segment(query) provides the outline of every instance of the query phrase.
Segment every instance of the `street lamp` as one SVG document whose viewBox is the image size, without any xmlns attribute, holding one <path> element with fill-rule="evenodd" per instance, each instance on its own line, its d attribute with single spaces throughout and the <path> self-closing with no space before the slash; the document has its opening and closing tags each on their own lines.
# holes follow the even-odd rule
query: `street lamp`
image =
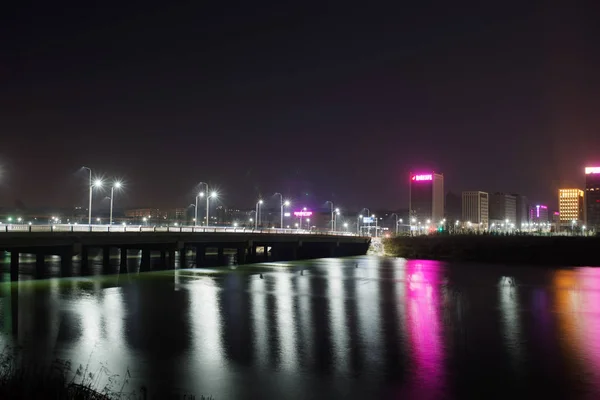
<svg viewBox="0 0 600 400">
<path fill-rule="evenodd" d="M 83 166 L 82 168 L 88 170 L 89 172 L 89 196 L 88 217 L 88 225 L 91 225 L 92 206 L 92 202 L 93 190 L 94 183 L 92 179 L 92 172 L 91 168 Z"/>
<path fill-rule="evenodd" d="M 310 218 L 308 218 L 306 219 L 307 223 L 307 230 L 311 231 L 310 230 Z"/>
<path fill-rule="evenodd" d="M 290 204 L 291 203 L 287 200 L 284 201 L 281 193 L 277 193 L 273 194 L 276 195 L 280 196 L 280 228 L 283 229 L 283 220 L 284 210 L 284 206 L 289 206 Z"/>
<path fill-rule="evenodd" d="M 198 217 L 198 200 L 200 197 L 204 197 L 204 192 L 199 192 L 197 196 L 196 194 L 195 201 L 195 206 L 194 204 L 195 210 L 194 225 L 197 225 Z"/>
<path fill-rule="evenodd" d="M 334 203 L 331 201 L 326 201 L 325 204 L 330 204 L 331 220 L 331 231 L 335 231 L 334 222 Z"/>
<path fill-rule="evenodd" d="M 337 231 L 337 218 L 340 214 L 340 209 L 338 208 L 335 209 L 334 222 L 334 231 Z"/>
<path fill-rule="evenodd" d="M 396 227 L 395 231 L 396 237 L 398 234 L 398 224 L 399 218 L 398 214 L 394 213 L 390 214 L 393 216 L 395 216 L 396 220 L 396 224 L 395 227 Z"/>
<path fill-rule="evenodd" d="M 256 204 L 256 208 L 255 217 L 256 215 L 255 222 L 255 229 L 258 229 L 258 224 L 261 216 L 260 211 L 261 205 L 263 204 L 263 200 L 261 199 L 259 199 Z"/>
<path fill-rule="evenodd" d="M 206 211 L 207 225 L 205 226 L 209 226 L 209 199 L 211 198 L 215 198 L 215 200 L 218 196 L 217 192 L 216 191 L 212 191 L 207 197 L 206 202 L 207 202 Z"/>
<path fill-rule="evenodd" d="M 113 211 L 114 193 L 114 189 L 120 189 L 122 185 L 120 181 L 115 181 L 112 186 L 111 188 L 110 203 L 110 214 L 109 223 L 112 227 L 113 221 Z"/>
</svg>

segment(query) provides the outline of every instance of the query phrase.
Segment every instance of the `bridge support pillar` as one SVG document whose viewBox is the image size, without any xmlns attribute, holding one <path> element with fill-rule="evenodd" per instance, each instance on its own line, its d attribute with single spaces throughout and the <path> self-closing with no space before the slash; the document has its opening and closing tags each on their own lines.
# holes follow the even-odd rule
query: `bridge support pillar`
<svg viewBox="0 0 600 400">
<path fill-rule="evenodd" d="M 128 249 L 124 247 L 120 247 L 120 257 L 119 274 L 123 274 L 128 272 L 127 264 L 128 260 Z"/>
<path fill-rule="evenodd" d="M 205 266 L 206 246 L 202 245 L 196 245 L 195 249 L 196 263 L 196 268 L 204 267 Z"/>
<path fill-rule="evenodd" d="M 238 265 L 242 265 L 246 263 L 246 251 L 245 247 L 241 246 L 240 245 L 237 249 L 237 263 Z"/>
<path fill-rule="evenodd" d="M 180 269 L 187 268 L 187 256 L 186 251 L 187 253 L 187 249 L 184 245 L 179 251 L 179 267 Z"/>
<path fill-rule="evenodd" d="M 250 263 L 255 263 L 257 262 L 256 251 L 256 246 L 252 244 L 251 244 L 249 248 L 248 247 L 249 254 L 248 259 L 249 257 Z"/>
<path fill-rule="evenodd" d="M 169 251 L 168 262 L 168 268 L 172 270 L 176 269 L 175 268 L 176 254 L 176 250 L 175 248 L 171 248 L 167 251 Z"/>
<path fill-rule="evenodd" d="M 18 281 L 18 275 L 19 259 L 20 253 L 16 250 L 12 250 L 11 253 L 10 267 L 10 271 L 11 281 Z"/>
<path fill-rule="evenodd" d="M 60 255 L 61 259 L 61 276 L 64 277 L 71 276 L 72 274 L 72 264 L 73 252 L 72 248 L 68 248 L 68 249 L 63 250 Z"/>
<path fill-rule="evenodd" d="M 80 258 L 81 260 L 81 273 L 83 274 L 87 274 L 89 270 L 89 259 L 88 255 L 89 252 L 87 247 L 83 246 L 81 250 Z"/>
<path fill-rule="evenodd" d="M 166 248 L 165 250 L 164 248 L 160 250 L 160 268 L 163 269 L 168 269 L 166 253 Z"/>
<path fill-rule="evenodd" d="M 108 246 L 103 246 L 102 248 L 102 252 L 103 256 L 102 261 L 103 272 L 107 272 L 110 268 L 110 247 Z"/>
<path fill-rule="evenodd" d="M 150 271 L 151 255 L 151 249 L 149 248 L 142 248 L 142 253 L 140 267 L 140 272 L 145 272 Z"/>
<path fill-rule="evenodd" d="M 219 246 L 218 249 L 217 258 L 217 262 L 218 266 L 223 266 L 225 262 L 224 255 L 224 248 L 223 246 Z"/>
<path fill-rule="evenodd" d="M 36 255 L 36 273 L 35 271 L 36 278 L 40 278 L 42 277 L 44 273 L 45 259 L 45 254 L 41 252 L 37 252 Z"/>
</svg>

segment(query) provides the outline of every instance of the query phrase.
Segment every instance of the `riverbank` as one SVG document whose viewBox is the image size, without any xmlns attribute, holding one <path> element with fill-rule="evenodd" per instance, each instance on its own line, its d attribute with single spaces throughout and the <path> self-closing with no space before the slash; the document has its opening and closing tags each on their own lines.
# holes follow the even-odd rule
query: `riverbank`
<svg viewBox="0 0 600 400">
<path fill-rule="evenodd" d="M 436 235 L 432 236 L 398 237 L 383 239 L 383 247 L 386 255 L 414 259 L 429 259 L 453 261 L 471 261 L 491 263 L 533 264 L 540 265 L 567 266 L 600 266 L 600 237 L 538 236 L 507 236 L 485 235 Z"/>
</svg>

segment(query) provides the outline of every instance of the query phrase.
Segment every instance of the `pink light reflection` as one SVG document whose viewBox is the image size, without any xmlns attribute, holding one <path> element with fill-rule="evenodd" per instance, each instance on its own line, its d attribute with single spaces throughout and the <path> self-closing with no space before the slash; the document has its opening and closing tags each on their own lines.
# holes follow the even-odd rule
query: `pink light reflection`
<svg viewBox="0 0 600 400">
<path fill-rule="evenodd" d="M 411 260 L 406 262 L 406 323 L 409 333 L 410 352 L 414 363 L 413 376 L 407 387 L 408 393 L 403 393 L 405 398 L 434 399 L 440 397 L 440 391 L 444 389 L 444 380 L 443 371 L 444 358 L 440 319 L 440 288 L 439 284 L 441 272 L 441 268 L 439 262 L 427 260 Z"/>
</svg>

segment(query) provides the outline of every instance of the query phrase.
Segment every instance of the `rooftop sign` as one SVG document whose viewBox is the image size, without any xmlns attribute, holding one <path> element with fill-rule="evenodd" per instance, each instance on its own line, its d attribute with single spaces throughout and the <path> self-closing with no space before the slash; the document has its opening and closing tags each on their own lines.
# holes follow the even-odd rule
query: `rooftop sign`
<svg viewBox="0 0 600 400">
<path fill-rule="evenodd" d="M 586 167 L 585 169 L 585 173 L 586 175 L 591 174 L 600 174 L 600 167 Z"/>
<path fill-rule="evenodd" d="M 299 217 L 308 217 L 312 216 L 313 212 L 311 211 L 295 211 L 294 214 L 294 216 Z"/>
<path fill-rule="evenodd" d="M 414 175 L 411 177 L 411 181 L 432 181 L 433 179 L 433 175 L 431 174 L 423 174 L 419 175 Z"/>
</svg>

